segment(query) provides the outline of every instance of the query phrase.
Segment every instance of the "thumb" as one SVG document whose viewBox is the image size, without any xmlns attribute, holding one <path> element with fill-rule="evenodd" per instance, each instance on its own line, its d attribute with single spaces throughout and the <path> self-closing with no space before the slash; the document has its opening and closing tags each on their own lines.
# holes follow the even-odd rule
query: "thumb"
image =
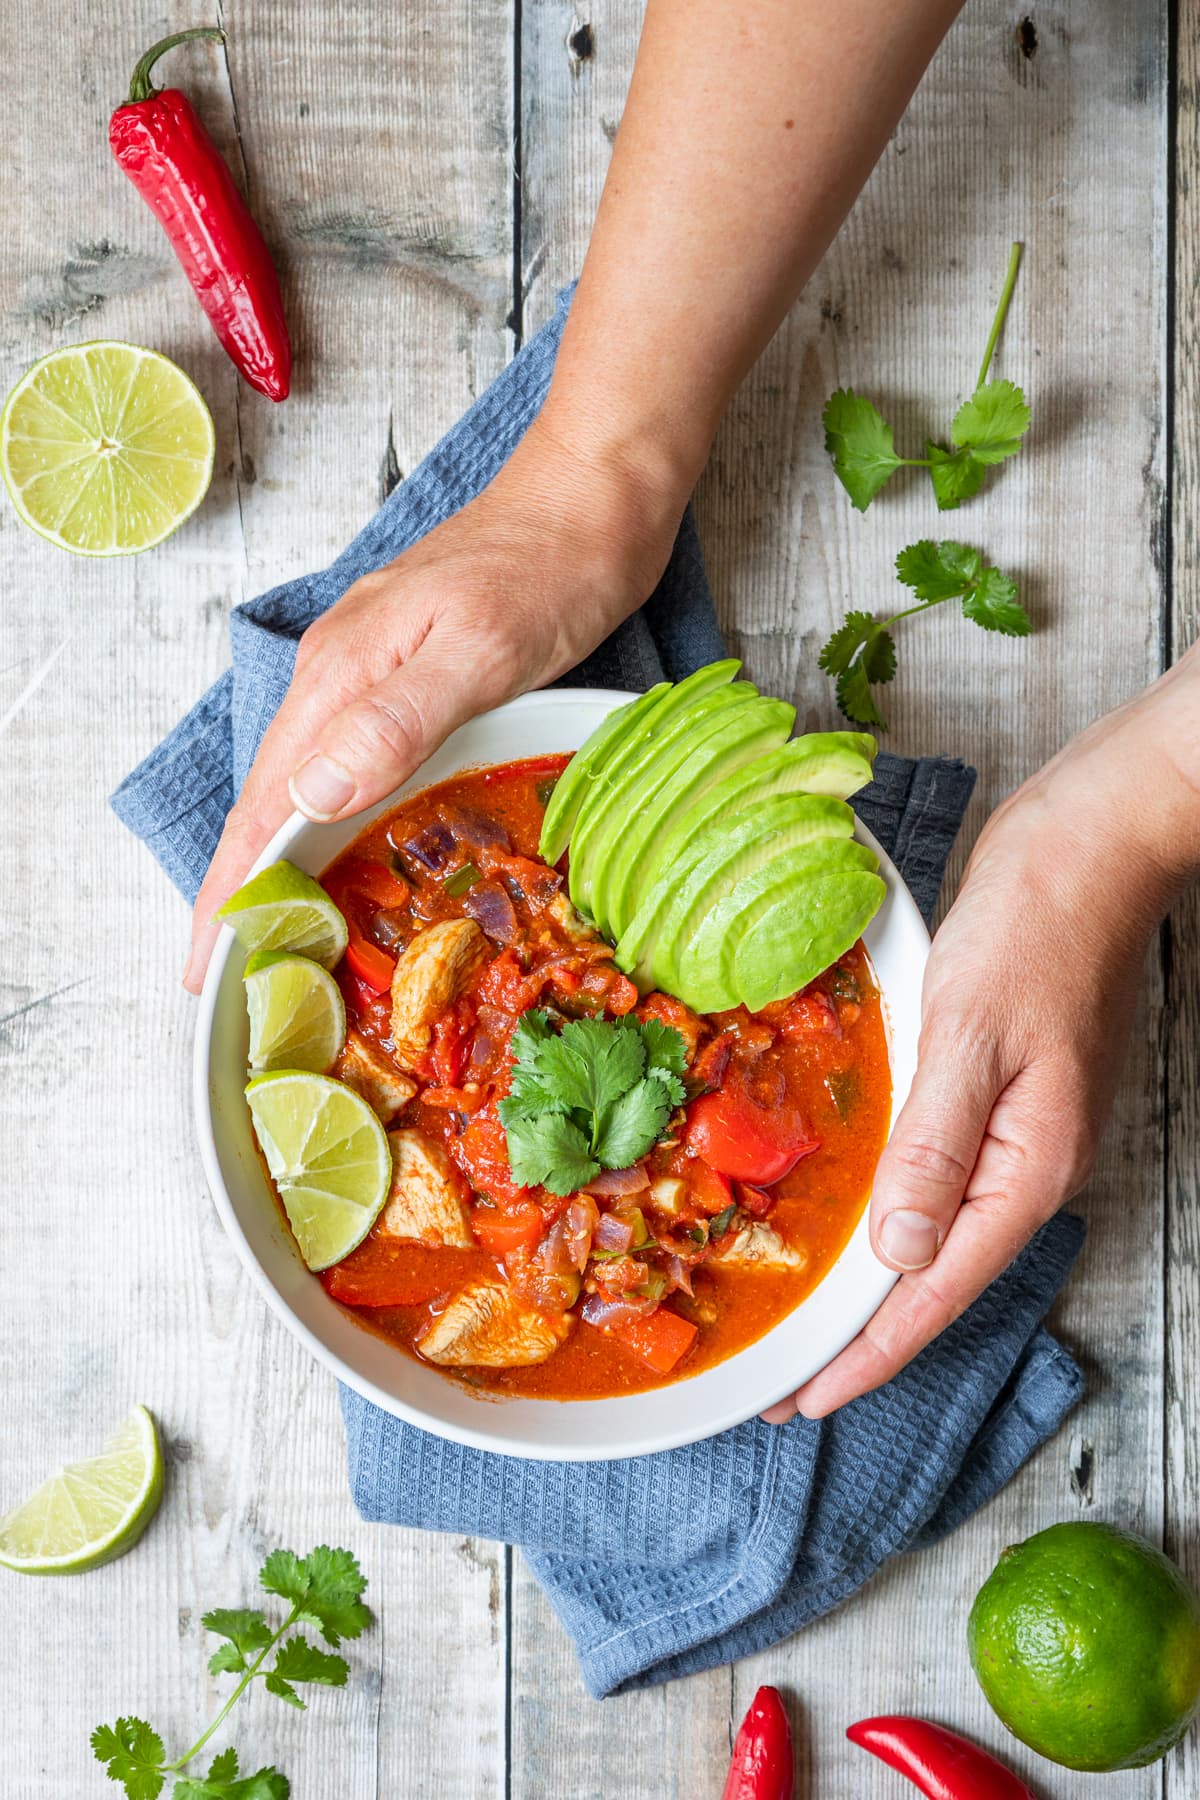
<svg viewBox="0 0 1200 1800">
<path fill-rule="evenodd" d="M 324 727 L 305 760 L 293 771 L 288 784 L 293 804 L 312 821 L 325 822 L 357 812 L 383 798 L 417 769 L 449 734 L 468 717 L 505 696 L 499 692 L 493 698 L 481 691 L 476 669 L 470 682 L 463 681 L 464 670 L 427 640 L 407 662 L 336 714 Z"/>
<path fill-rule="evenodd" d="M 947 1235 L 971 1177 L 996 1096 L 1004 1085 L 979 1040 L 964 1045 L 962 1033 L 928 1029 L 928 1023 L 922 1037 L 918 1069 L 911 1091 L 878 1164 L 871 1200 L 870 1229 L 874 1252 L 885 1265 L 904 1272 L 925 1268 L 933 1261 Z"/>
</svg>

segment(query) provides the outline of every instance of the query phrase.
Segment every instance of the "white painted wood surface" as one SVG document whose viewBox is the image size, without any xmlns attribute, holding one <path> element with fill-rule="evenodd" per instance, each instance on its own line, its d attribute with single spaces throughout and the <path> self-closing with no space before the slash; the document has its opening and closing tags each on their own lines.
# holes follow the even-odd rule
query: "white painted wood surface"
<svg viewBox="0 0 1200 1800">
<path fill-rule="evenodd" d="M 719 1794 L 731 1728 L 761 1679 L 787 1690 L 798 1730 L 801 1800 L 899 1799 L 905 1785 L 844 1744 L 843 1725 L 870 1710 L 922 1710 L 1004 1743 L 967 1670 L 961 1635 L 969 1600 L 1003 1542 L 1080 1511 L 1142 1528 L 1196 1564 L 1195 1406 L 1198 919 L 1185 907 L 1154 963 L 1116 1119 L 1084 1204 L 1092 1235 L 1057 1322 L 1090 1371 L 1090 1396 L 1067 1429 L 988 1510 L 939 1551 L 893 1566 L 841 1612 L 754 1662 L 602 1706 L 586 1699 L 568 1643 L 519 1559 L 492 1545 L 362 1526 L 347 1497 L 334 1386 L 265 1314 L 215 1222 L 190 1137 L 184 906 L 104 806 L 110 788 L 224 666 L 228 606 L 335 553 L 375 504 L 388 470 L 406 473 L 542 318 L 580 261 L 632 61 L 641 9 L 632 1 L 409 0 L 405 6 L 224 0 L 230 54 L 187 52 L 186 80 L 248 189 L 282 265 L 299 358 L 295 394 L 278 410 L 237 385 L 146 210 L 106 158 L 104 127 L 137 53 L 162 31 L 208 20 L 200 5 L 127 0 L 116 28 L 78 0 L 10 10 L 0 124 L 6 159 L 0 239 L 0 377 L 6 383 L 53 344 L 104 334 L 157 345 L 199 380 L 218 423 L 218 474 L 203 510 L 170 545 L 134 563 L 75 563 L 29 535 L 0 507 L 0 710 L 6 844 L 0 875 L 0 1133 L 6 1218 L 0 1276 L 0 1506 L 28 1490 L 58 1457 L 86 1452 L 135 1397 L 157 1412 L 172 1450 L 168 1501 L 138 1553 L 79 1582 L 2 1582 L 0 1800 L 108 1792 L 86 1746 L 94 1722 L 136 1709 L 186 1743 L 214 1704 L 199 1612 L 248 1600 L 260 1556 L 276 1543 L 348 1542 L 368 1569 L 379 1627 L 354 1650 L 348 1691 L 317 1697 L 306 1721 L 256 1698 L 235 1734 L 250 1755 L 280 1761 L 304 1800 L 431 1794 L 482 1800 L 621 1795 L 621 1800 L 701 1800 Z M 943 423 L 973 378 L 1011 238 L 1027 240 L 1027 258 L 998 366 L 1032 393 L 1032 446 L 953 527 L 1023 579 L 1039 630 L 1028 645 L 981 640 L 948 615 L 912 626 L 888 709 L 897 749 L 960 752 L 981 768 L 968 840 L 992 803 L 1089 717 L 1136 689 L 1196 628 L 1195 457 L 1186 435 L 1175 446 L 1173 531 L 1167 484 L 1168 45 L 1166 4 L 1057 0 L 1031 9 L 974 0 L 950 38 L 847 229 L 733 407 L 697 502 L 721 613 L 755 678 L 833 722 L 814 652 L 845 604 L 888 605 L 893 551 L 932 522 L 919 481 L 852 514 L 820 452 L 819 407 L 840 380 L 885 399 L 906 438 Z M 1196 227 L 1180 187 L 1178 417 L 1188 427 L 1197 403 Z M 1110 1800 L 1195 1793 L 1194 1745 L 1158 1768 L 1108 1778 Z M 1182 8 L 1179 175 L 1196 177 L 1196 27 Z"/>
</svg>

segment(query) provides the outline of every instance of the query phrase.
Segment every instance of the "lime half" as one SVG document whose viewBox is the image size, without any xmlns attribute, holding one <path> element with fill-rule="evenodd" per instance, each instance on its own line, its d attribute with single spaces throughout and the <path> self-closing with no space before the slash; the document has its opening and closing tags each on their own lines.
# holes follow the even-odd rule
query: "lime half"
<svg viewBox="0 0 1200 1800">
<path fill-rule="evenodd" d="M 279 861 L 252 878 L 217 910 L 215 918 L 231 925 L 241 943 L 248 951 L 275 950 L 304 955 L 330 970 L 344 954 L 349 936 L 341 913 L 317 881 L 287 861 Z"/>
<path fill-rule="evenodd" d="M 310 1269 L 321 1270 L 343 1259 L 366 1236 L 387 1199 L 391 1181 L 391 1156 L 385 1130 L 370 1105 L 349 1087 L 326 1076 L 306 1071 L 275 1071 L 253 1078 L 246 1091 L 254 1128 L 304 1260 Z"/>
<path fill-rule="evenodd" d="M 0 1564 L 19 1572 L 42 1575 L 78 1574 L 122 1555 L 138 1541 L 159 1507 L 163 1484 L 163 1465 L 158 1435 L 152 1417 L 144 1407 L 136 1406 L 95 1456 L 58 1470 L 22 1505 L 0 1519 Z"/>
<path fill-rule="evenodd" d="M 173 362 L 156 352 L 123 342 L 97 341 L 54 350 L 28 370 L 9 395 L 0 418 L 0 469 L 20 518 L 46 539 L 74 553 L 102 557 L 134 553 L 153 547 L 174 532 L 200 504 L 211 482 L 215 441 L 212 417 L 196 386 Z"/>
<path fill-rule="evenodd" d="M 247 960 L 244 975 L 250 1026 L 250 1068 L 257 1073 L 280 1069 L 304 1070 L 324 1073 L 332 1066 L 344 1045 L 346 1030 L 345 1006 L 340 990 L 328 971 L 308 957 L 272 951 L 255 951 Z"/>
</svg>

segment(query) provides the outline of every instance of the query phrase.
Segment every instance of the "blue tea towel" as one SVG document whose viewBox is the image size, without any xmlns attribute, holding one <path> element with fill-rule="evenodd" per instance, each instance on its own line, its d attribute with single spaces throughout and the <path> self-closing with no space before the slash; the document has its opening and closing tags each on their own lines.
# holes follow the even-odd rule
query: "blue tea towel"
<svg viewBox="0 0 1200 1800">
<path fill-rule="evenodd" d="M 753 1421 L 713 1439 L 666 1454 L 588 1464 L 527 1462 L 463 1448 L 403 1424 L 343 1388 L 352 1491 L 363 1517 L 520 1544 L 577 1648 L 588 1687 L 597 1696 L 690 1673 L 755 1652 L 793 1632 L 852 1593 L 893 1553 L 934 1544 L 985 1503 L 1056 1428 L 1082 1391 L 1081 1372 L 1041 1324 L 1082 1243 L 1082 1223 L 1064 1214 L 1051 1221 L 974 1306 L 892 1382 L 820 1424 L 798 1419 L 781 1429 Z M 390 560 L 479 491 L 502 464 L 541 404 L 566 315 L 566 295 L 552 318 L 327 571 L 281 586 L 237 610 L 231 619 L 232 668 L 118 789 L 112 804 L 187 897 L 194 897 L 262 734 L 288 689 L 299 635 L 359 575 Z M 640 689 L 665 676 L 675 680 L 724 652 L 690 514 L 656 594 L 568 678 L 575 683 Z M 949 759 L 909 759 L 884 753 L 855 807 L 893 857 L 928 920 L 973 783 L 974 772 Z"/>
</svg>

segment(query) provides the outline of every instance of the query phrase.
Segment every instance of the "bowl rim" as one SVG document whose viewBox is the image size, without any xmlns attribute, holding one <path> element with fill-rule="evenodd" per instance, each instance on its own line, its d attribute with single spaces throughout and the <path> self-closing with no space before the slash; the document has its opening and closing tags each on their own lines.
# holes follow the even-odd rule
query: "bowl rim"
<svg viewBox="0 0 1200 1800">
<path fill-rule="evenodd" d="M 480 1427 L 440 1418 L 380 1387 L 370 1376 L 351 1366 L 293 1310 L 247 1239 L 227 1185 L 218 1150 L 210 1085 L 214 1019 L 227 965 L 238 944 L 234 931 L 225 925 L 214 949 L 202 987 L 194 1030 L 192 1060 L 192 1107 L 200 1155 L 214 1208 L 241 1261 L 273 1313 L 319 1363 L 362 1398 L 419 1430 L 487 1452 L 542 1461 L 603 1461 L 670 1450 L 713 1437 L 747 1421 L 784 1398 L 838 1355 L 877 1311 L 899 1276 L 873 1259 L 859 1285 L 861 1301 L 848 1310 L 848 1325 L 830 1335 L 828 1355 L 807 1375 L 782 1377 L 776 1389 L 757 1393 L 751 1404 L 736 1403 L 705 1417 L 702 1427 L 683 1426 L 661 1433 L 633 1448 L 551 1443 L 517 1433 L 484 1429 L 485 1420 L 501 1421 L 508 1407 L 504 1396 L 482 1395 Z M 608 688 L 563 687 L 530 691 L 464 722 L 467 727 L 531 705 L 564 711 L 583 702 L 611 701 L 613 707 L 638 697 L 635 691 Z M 878 854 L 891 901 L 909 914 L 908 925 L 918 927 L 921 965 L 927 960 L 931 936 L 907 887 L 886 850 L 856 815 L 855 834 Z M 294 810 L 263 849 L 245 879 L 281 858 L 303 830 L 322 826 Z M 376 816 L 398 802 L 397 797 L 420 791 L 422 766 L 363 813 Z M 557 1409 L 637 1402 L 641 1392 L 595 1400 L 540 1400 L 535 1403 Z M 835 1262 L 812 1291 L 816 1294 L 858 1237 L 869 1208 L 868 1204 Z M 762 1337 L 712 1367 L 725 1368 L 762 1341 Z M 885 992 L 884 1017 L 891 1056 L 893 1031 Z M 795 1309 L 763 1335 L 769 1338 L 795 1316 Z M 651 1394 L 670 1393 L 684 1382 L 644 1391 Z M 462 769 L 491 766 L 490 761 L 460 763 Z M 894 1081 L 890 1136 L 897 1110 Z M 440 774 L 428 787 L 451 777 Z M 338 828 L 355 821 L 332 821 Z M 375 1342 L 379 1337 L 359 1326 Z"/>
</svg>

